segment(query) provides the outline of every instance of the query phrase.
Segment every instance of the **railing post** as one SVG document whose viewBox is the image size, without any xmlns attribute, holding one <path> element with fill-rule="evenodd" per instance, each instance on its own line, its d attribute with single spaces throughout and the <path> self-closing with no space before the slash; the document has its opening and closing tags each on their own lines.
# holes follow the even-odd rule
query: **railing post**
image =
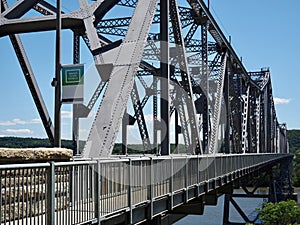
<svg viewBox="0 0 300 225">
<path fill-rule="evenodd" d="M 128 180 L 129 178 L 128 182 L 129 186 L 128 184 L 128 203 L 130 211 L 129 214 L 129 221 L 130 223 L 128 224 L 132 224 L 132 218 L 133 220 L 132 215 L 132 174 L 133 176 L 132 171 L 132 161 L 129 157 L 129 168 L 128 172 L 129 172 Z"/>
<path fill-rule="evenodd" d="M 150 174 L 149 178 L 150 178 L 148 190 L 148 200 L 150 200 L 150 214 L 149 218 L 152 219 L 153 217 L 154 212 L 153 207 L 153 182 L 154 184 L 153 179 L 154 175 L 153 168 L 153 159 L 154 158 L 150 157 Z"/>
<path fill-rule="evenodd" d="M 197 154 L 197 189 L 196 194 L 198 198 L 199 194 L 199 190 L 200 176 L 199 163 L 200 163 L 199 160 L 200 162 L 199 158 L 199 154 Z"/>
<path fill-rule="evenodd" d="M 185 166 L 185 174 L 186 172 L 185 177 L 185 195 L 186 193 L 185 197 L 185 201 L 187 204 L 188 200 L 188 174 L 189 176 L 188 171 L 188 159 L 186 155 Z"/>
<path fill-rule="evenodd" d="M 171 167 L 170 182 L 170 195 L 171 193 L 170 198 L 170 208 L 172 211 L 174 203 L 173 202 L 174 199 L 173 198 L 174 191 L 173 180 L 173 175 L 174 171 L 173 166 L 173 158 L 172 155 L 170 161 Z"/>
<path fill-rule="evenodd" d="M 55 199 L 55 166 L 54 162 L 49 162 L 49 167 L 47 173 L 47 195 L 46 214 L 46 224 L 49 225 L 54 225 L 55 216 L 54 215 L 55 211 L 55 207 L 54 203 Z"/>
<path fill-rule="evenodd" d="M 208 184 L 209 176 L 210 176 L 209 169 L 208 159 L 208 155 L 207 153 L 205 160 L 206 158 L 206 170 L 205 168 L 206 174 L 206 181 Z"/>
<path fill-rule="evenodd" d="M 95 175 L 95 208 L 95 216 L 97 219 L 97 224 L 100 225 L 101 219 L 100 203 L 101 187 L 101 169 L 100 160 L 97 160 L 97 162 L 96 167 L 94 171 Z"/>
<path fill-rule="evenodd" d="M 217 174 L 217 167 L 218 161 L 217 163 L 218 159 L 217 156 L 214 156 L 213 162 L 214 164 L 214 180 L 216 180 Z"/>
</svg>

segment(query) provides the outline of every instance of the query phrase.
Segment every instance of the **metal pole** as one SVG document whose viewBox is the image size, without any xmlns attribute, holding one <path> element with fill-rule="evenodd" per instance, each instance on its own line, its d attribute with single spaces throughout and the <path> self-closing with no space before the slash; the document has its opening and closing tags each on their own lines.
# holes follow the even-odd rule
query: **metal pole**
<svg viewBox="0 0 300 225">
<path fill-rule="evenodd" d="M 55 166 L 54 162 L 49 162 L 50 165 L 47 170 L 47 183 L 46 196 L 47 200 L 46 217 L 46 224 L 49 225 L 54 225 L 55 221 L 55 198 L 55 175 Z"/>
<path fill-rule="evenodd" d="M 208 23 L 206 19 L 204 17 L 205 21 L 201 26 L 201 32 L 202 52 L 202 71 L 204 94 L 204 102 L 203 106 L 204 110 L 202 118 L 203 124 L 202 128 L 203 138 L 203 153 L 208 153 L 209 139 L 209 82 L 208 61 Z"/>
<path fill-rule="evenodd" d="M 73 104 L 73 145 L 74 148 L 73 153 L 75 155 L 79 154 L 79 119 L 78 112 L 79 104 Z M 80 38 L 79 33 L 75 31 L 74 33 L 73 42 L 73 63 L 75 64 L 79 64 L 80 62 Z"/>
<path fill-rule="evenodd" d="M 169 134 L 169 100 L 168 102 L 169 96 L 169 57 L 169 34 L 168 30 L 169 18 L 169 0 L 160 0 L 160 32 L 161 38 L 160 42 L 161 48 L 161 61 L 160 65 L 161 69 L 161 80 L 160 84 L 161 92 L 161 97 L 160 101 L 161 107 L 161 121 L 165 125 L 161 124 L 161 155 L 169 155 L 170 151 Z"/>
<path fill-rule="evenodd" d="M 175 146 L 174 153 L 179 153 L 179 148 L 178 143 L 179 145 L 179 126 L 178 124 L 179 120 L 178 115 L 178 111 L 176 110 L 174 111 L 175 115 Z"/>
<path fill-rule="evenodd" d="M 61 147 L 61 76 L 61 63 L 60 65 L 61 57 L 61 0 L 57 0 L 57 4 L 56 25 L 56 54 L 55 75 L 55 113 L 54 117 L 55 117 L 54 138 L 54 146 L 57 147 Z"/>
<path fill-rule="evenodd" d="M 224 88 L 224 98 L 226 109 L 226 116 L 225 133 L 225 153 L 229 154 L 230 152 L 231 154 L 230 147 L 230 115 L 231 111 L 230 108 L 229 91 L 229 76 L 231 76 L 231 68 L 229 72 L 227 68 L 225 75 Z"/>
<path fill-rule="evenodd" d="M 153 99 L 153 151 L 154 149 L 153 153 L 157 155 L 158 153 L 158 140 L 157 142 L 158 134 L 158 125 L 157 127 L 158 119 L 158 103 L 157 105 L 158 100 L 158 96 L 157 91 L 158 87 L 157 80 L 158 78 L 154 76 L 153 77 L 153 88 L 154 92 Z"/>
<path fill-rule="evenodd" d="M 100 172 L 101 169 L 100 160 L 97 160 L 96 170 L 94 171 L 95 173 L 95 216 L 97 220 L 97 224 L 100 225 L 101 223 L 101 211 L 100 204 L 101 186 L 101 176 Z"/>
<path fill-rule="evenodd" d="M 129 115 L 127 113 L 127 109 L 125 109 L 123 118 L 122 123 L 122 153 L 123 155 L 127 155 L 127 126 L 129 123 Z"/>
<path fill-rule="evenodd" d="M 72 123 L 73 127 L 72 130 L 73 130 L 72 134 L 73 134 L 72 138 L 73 144 L 73 155 L 78 155 L 79 153 L 79 123 L 78 112 L 78 108 L 79 104 L 73 104 L 73 119 Z"/>
</svg>

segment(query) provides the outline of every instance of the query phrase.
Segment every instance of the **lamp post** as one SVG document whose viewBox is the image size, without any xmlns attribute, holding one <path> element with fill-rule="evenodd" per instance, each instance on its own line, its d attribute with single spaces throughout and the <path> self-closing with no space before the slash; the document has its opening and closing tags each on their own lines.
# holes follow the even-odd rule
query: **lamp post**
<svg viewBox="0 0 300 225">
<path fill-rule="evenodd" d="M 55 75 L 55 83 L 54 81 L 55 89 L 55 101 L 54 130 L 54 147 L 61 147 L 61 63 L 60 65 L 61 57 L 61 0 L 57 0 L 57 4 L 56 23 L 56 48 Z"/>
</svg>

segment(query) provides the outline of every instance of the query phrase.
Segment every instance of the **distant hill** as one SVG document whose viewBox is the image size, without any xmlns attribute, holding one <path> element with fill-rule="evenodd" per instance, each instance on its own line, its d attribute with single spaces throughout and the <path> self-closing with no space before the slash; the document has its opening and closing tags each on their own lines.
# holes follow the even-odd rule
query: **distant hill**
<svg viewBox="0 0 300 225">
<path fill-rule="evenodd" d="M 0 137 L 0 147 L 15 148 L 24 148 L 45 147 L 51 147 L 50 143 L 48 139 L 34 138 L 30 138 L 10 137 Z M 289 143 L 290 149 L 291 152 L 295 152 L 300 149 L 300 130 L 288 130 L 287 134 L 288 136 Z M 62 140 L 62 147 L 70 149 L 73 149 L 72 141 L 70 140 Z M 119 153 L 121 153 L 121 144 L 116 144 L 114 151 L 114 152 Z M 129 144 L 128 148 L 131 149 L 131 148 L 136 149 L 142 149 L 142 145 L 138 145 L 130 146 Z M 80 145 L 83 146 L 85 142 L 81 142 Z M 183 149 L 183 146 L 179 146 L 182 147 Z"/>
<path fill-rule="evenodd" d="M 34 138 L 30 138 L 10 137 L 0 137 L 0 147 L 13 148 L 27 148 L 46 147 L 51 147 L 51 145 L 48 139 Z M 130 145 L 130 144 L 127 146 L 127 150 L 128 154 L 142 154 L 143 152 L 143 146 L 140 144 L 136 144 Z M 70 140 L 62 140 L 61 146 L 64 148 L 73 149 L 72 141 Z M 116 143 L 114 147 L 113 154 L 121 154 L 122 152 L 122 144 L 120 143 Z M 184 145 L 179 144 L 179 150 L 180 152 L 184 152 Z M 85 142 L 81 140 L 80 145 L 80 149 L 83 149 Z M 171 151 L 172 153 L 175 149 L 175 145 L 171 143 Z"/>
<path fill-rule="evenodd" d="M 44 147 L 51 147 L 50 141 L 48 139 L 30 138 L 10 137 L 0 137 L 0 147 L 15 148 L 25 148 Z M 62 147 L 66 148 L 71 149 L 73 148 L 72 143 L 72 141 L 66 140 L 62 140 Z"/>
<path fill-rule="evenodd" d="M 30 138 L 10 137 L 0 137 L 0 147 L 15 148 L 24 148 L 45 147 L 51 147 L 50 143 L 48 139 L 34 138 Z M 287 134 L 288 136 L 290 150 L 291 152 L 295 152 L 300 149 L 300 130 L 288 130 Z M 70 149 L 73 149 L 72 141 L 70 140 L 62 140 L 62 147 Z M 121 153 L 121 144 L 116 144 L 114 151 L 114 152 L 119 153 Z M 129 149 L 133 148 L 136 149 L 142 149 L 142 146 L 138 145 L 136 145 L 133 147 L 129 145 Z M 83 146 L 85 142 L 81 142 L 80 145 Z M 179 146 L 182 147 L 183 149 L 183 146 Z"/>
</svg>

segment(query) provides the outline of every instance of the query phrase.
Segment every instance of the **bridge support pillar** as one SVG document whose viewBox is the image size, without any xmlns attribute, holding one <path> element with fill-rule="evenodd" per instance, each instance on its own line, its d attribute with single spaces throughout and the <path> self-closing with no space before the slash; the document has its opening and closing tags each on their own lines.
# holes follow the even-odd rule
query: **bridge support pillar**
<svg viewBox="0 0 300 225">
<path fill-rule="evenodd" d="M 205 197 L 205 204 L 208 205 L 216 206 L 218 201 L 218 194 L 217 190 L 213 190 L 215 191 L 212 191 L 206 194 Z"/>
<path fill-rule="evenodd" d="M 247 223 L 251 223 L 255 224 L 256 220 L 257 221 L 258 217 L 252 218 L 252 219 L 247 215 L 239 204 L 237 200 L 237 199 L 244 198 L 254 198 L 258 199 L 260 198 L 265 199 L 269 198 L 269 194 L 256 194 L 255 191 L 256 193 L 258 187 L 252 187 L 250 191 L 246 186 L 242 186 L 242 190 L 240 190 L 245 192 L 241 193 L 240 191 L 233 193 L 227 192 L 224 197 L 223 219 L 223 225 L 241 225 Z M 233 207 L 238 213 L 243 221 L 243 223 L 231 222 L 230 219 L 230 208 Z M 252 209 L 255 210 L 255 208 Z"/>
<path fill-rule="evenodd" d="M 236 189 L 237 188 L 241 187 L 241 189 L 231 194 L 229 190 L 225 195 L 224 199 L 223 220 L 223 225 L 238 225 L 247 223 L 251 223 L 255 224 L 259 217 L 253 218 L 249 218 L 238 203 L 237 199 L 242 198 L 248 198 L 265 199 L 269 202 L 276 202 L 289 199 L 297 200 L 297 196 L 294 192 L 291 181 L 292 167 L 292 157 L 288 158 L 281 161 L 276 165 L 264 167 L 264 170 L 258 170 L 250 175 L 245 176 L 234 183 Z M 238 212 L 240 216 L 243 221 L 243 223 L 230 222 L 230 207 L 234 207 L 234 209 Z M 258 187 L 264 187 L 265 192 L 261 193 L 257 193 Z M 270 190 L 265 190 L 267 188 Z M 255 210 L 255 207 L 252 209 Z"/>
<path fill-rule="evenodd" d="M 269 188 L 269 201 L 274 202 L 290 199 L 297 201 L 297 195 L 298 194 L 294 193 L 294 188 L 292 187 L 292 183 L 291 178 L 293 170 L 292 157 L 291 158 L 284 160 L 282 160 L 278 166 L 273 169 Z"/>
</svg>

